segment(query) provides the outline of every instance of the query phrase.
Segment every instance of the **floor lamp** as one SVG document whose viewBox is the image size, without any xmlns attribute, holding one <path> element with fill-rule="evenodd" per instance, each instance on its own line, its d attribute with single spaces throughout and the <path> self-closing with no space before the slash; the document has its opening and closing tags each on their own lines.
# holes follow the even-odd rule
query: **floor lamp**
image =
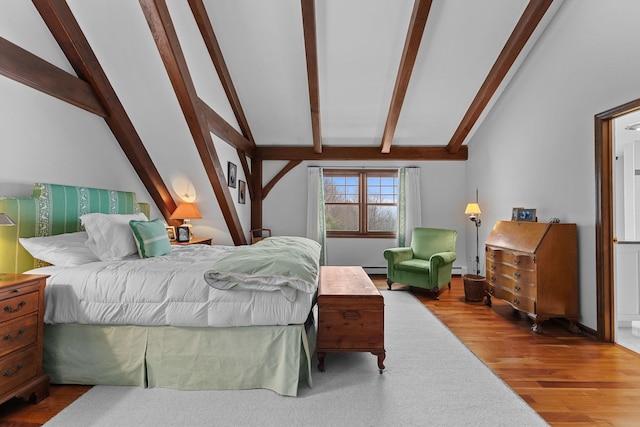
<svg viewBox="0 0 640 427">
<path fill-rule="evenodd" d="M 478 228 L 480 227 L 481 223 L 479 216 L 481 212 L 478 202 L 478 190 L 476 190 L 476 202 L 467 204 L 465 211 L 465 215 L 469 215 L 469 219 L 475 224 L 476 230 L 476 258 L 475 256 L 476 269 L 475 271 L 476 275 L 480 275 L 480 270 L 479 247 L 479 232 Z"/>
</svg>

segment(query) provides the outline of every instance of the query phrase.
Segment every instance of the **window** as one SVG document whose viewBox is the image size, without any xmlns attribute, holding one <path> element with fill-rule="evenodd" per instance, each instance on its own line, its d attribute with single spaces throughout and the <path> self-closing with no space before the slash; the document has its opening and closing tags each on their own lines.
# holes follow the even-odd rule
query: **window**
<svg viewBox="0 0 640 427">
<path fill-rule="evenodd" d="M 325 170 L 323 172 L 323 184 L 325 208 L 325 218 L 327 237 L 384 237 L 395 238 L 397 234 L 398 212 L 398 172 L 394 170 Z"/>
</svg>

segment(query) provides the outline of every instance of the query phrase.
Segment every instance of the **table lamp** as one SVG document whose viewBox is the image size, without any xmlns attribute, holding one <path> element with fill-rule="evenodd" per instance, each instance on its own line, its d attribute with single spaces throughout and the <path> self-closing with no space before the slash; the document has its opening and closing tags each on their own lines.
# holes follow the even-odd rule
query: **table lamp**
<svg viewBox="0 0 640 427">
<path fill-rule="evenodd" d="M 194 237 L 190 220 L 193 219 L 201 219 L 202 217 L 195 204 L 191 203 L 180 203 L 176 209 L 169 218 L 172 219 L 183 219 L 183 226 L 189 227 L 189 232 L 190 240 Z"/>
</svg>

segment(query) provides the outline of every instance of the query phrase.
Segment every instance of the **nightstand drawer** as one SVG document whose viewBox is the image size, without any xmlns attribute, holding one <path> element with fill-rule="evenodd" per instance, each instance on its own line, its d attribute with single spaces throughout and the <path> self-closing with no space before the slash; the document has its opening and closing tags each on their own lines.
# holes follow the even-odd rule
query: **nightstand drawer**
<svg viewBox="0 0 640 427">
<path fill-rule="evenodd" d="M 38 369 L 36 360 L 37 348 L 33 345 L 13 355 L 0 359 L 0 389 L 7 391 L 23 384 L 36 376 Z"/>
<path fill-rule="evenodd" d="M 4 323 L 0 325 L 0 356 L 3 356 L 28 345 L 36 342 L 38 331 L 38 314 L 34 312 L 30 315 L 8 322 Z"/>
<path fill-rule="evenodd" d="M 39 292 L 36 291 L 6 299 L 0 301 L 0 322 L 3 322 L 37 311 L 39 307 Z"/>
</svg>

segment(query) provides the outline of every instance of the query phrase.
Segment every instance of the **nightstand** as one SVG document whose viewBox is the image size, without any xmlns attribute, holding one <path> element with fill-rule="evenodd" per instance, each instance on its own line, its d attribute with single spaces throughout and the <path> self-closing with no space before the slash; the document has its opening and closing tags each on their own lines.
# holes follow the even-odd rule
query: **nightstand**
<svg viewBox="0 0 640 427">
<path fill-rule="evenodd" d="M 206 238 L 194 237 L 194 238 L 187 242 L 183 242 L 173 241 L 170 243 L 173 245 L 185 246 L 187 245 L 200 244 L 211 245 L 212 243 L 212 238 Z"/>
<path fill-rule="evenodd" d="M 44 313 L 44 291 L 47 275 L 5 274 L 0 274 L 0 333 L 1 339 L 0 350 L 0 404 L 12 398 L 17 397 L 37 403 L 49 395 L 49 377 L 44 374 L 42 366 L 43 353 Z"/>
</svg>

